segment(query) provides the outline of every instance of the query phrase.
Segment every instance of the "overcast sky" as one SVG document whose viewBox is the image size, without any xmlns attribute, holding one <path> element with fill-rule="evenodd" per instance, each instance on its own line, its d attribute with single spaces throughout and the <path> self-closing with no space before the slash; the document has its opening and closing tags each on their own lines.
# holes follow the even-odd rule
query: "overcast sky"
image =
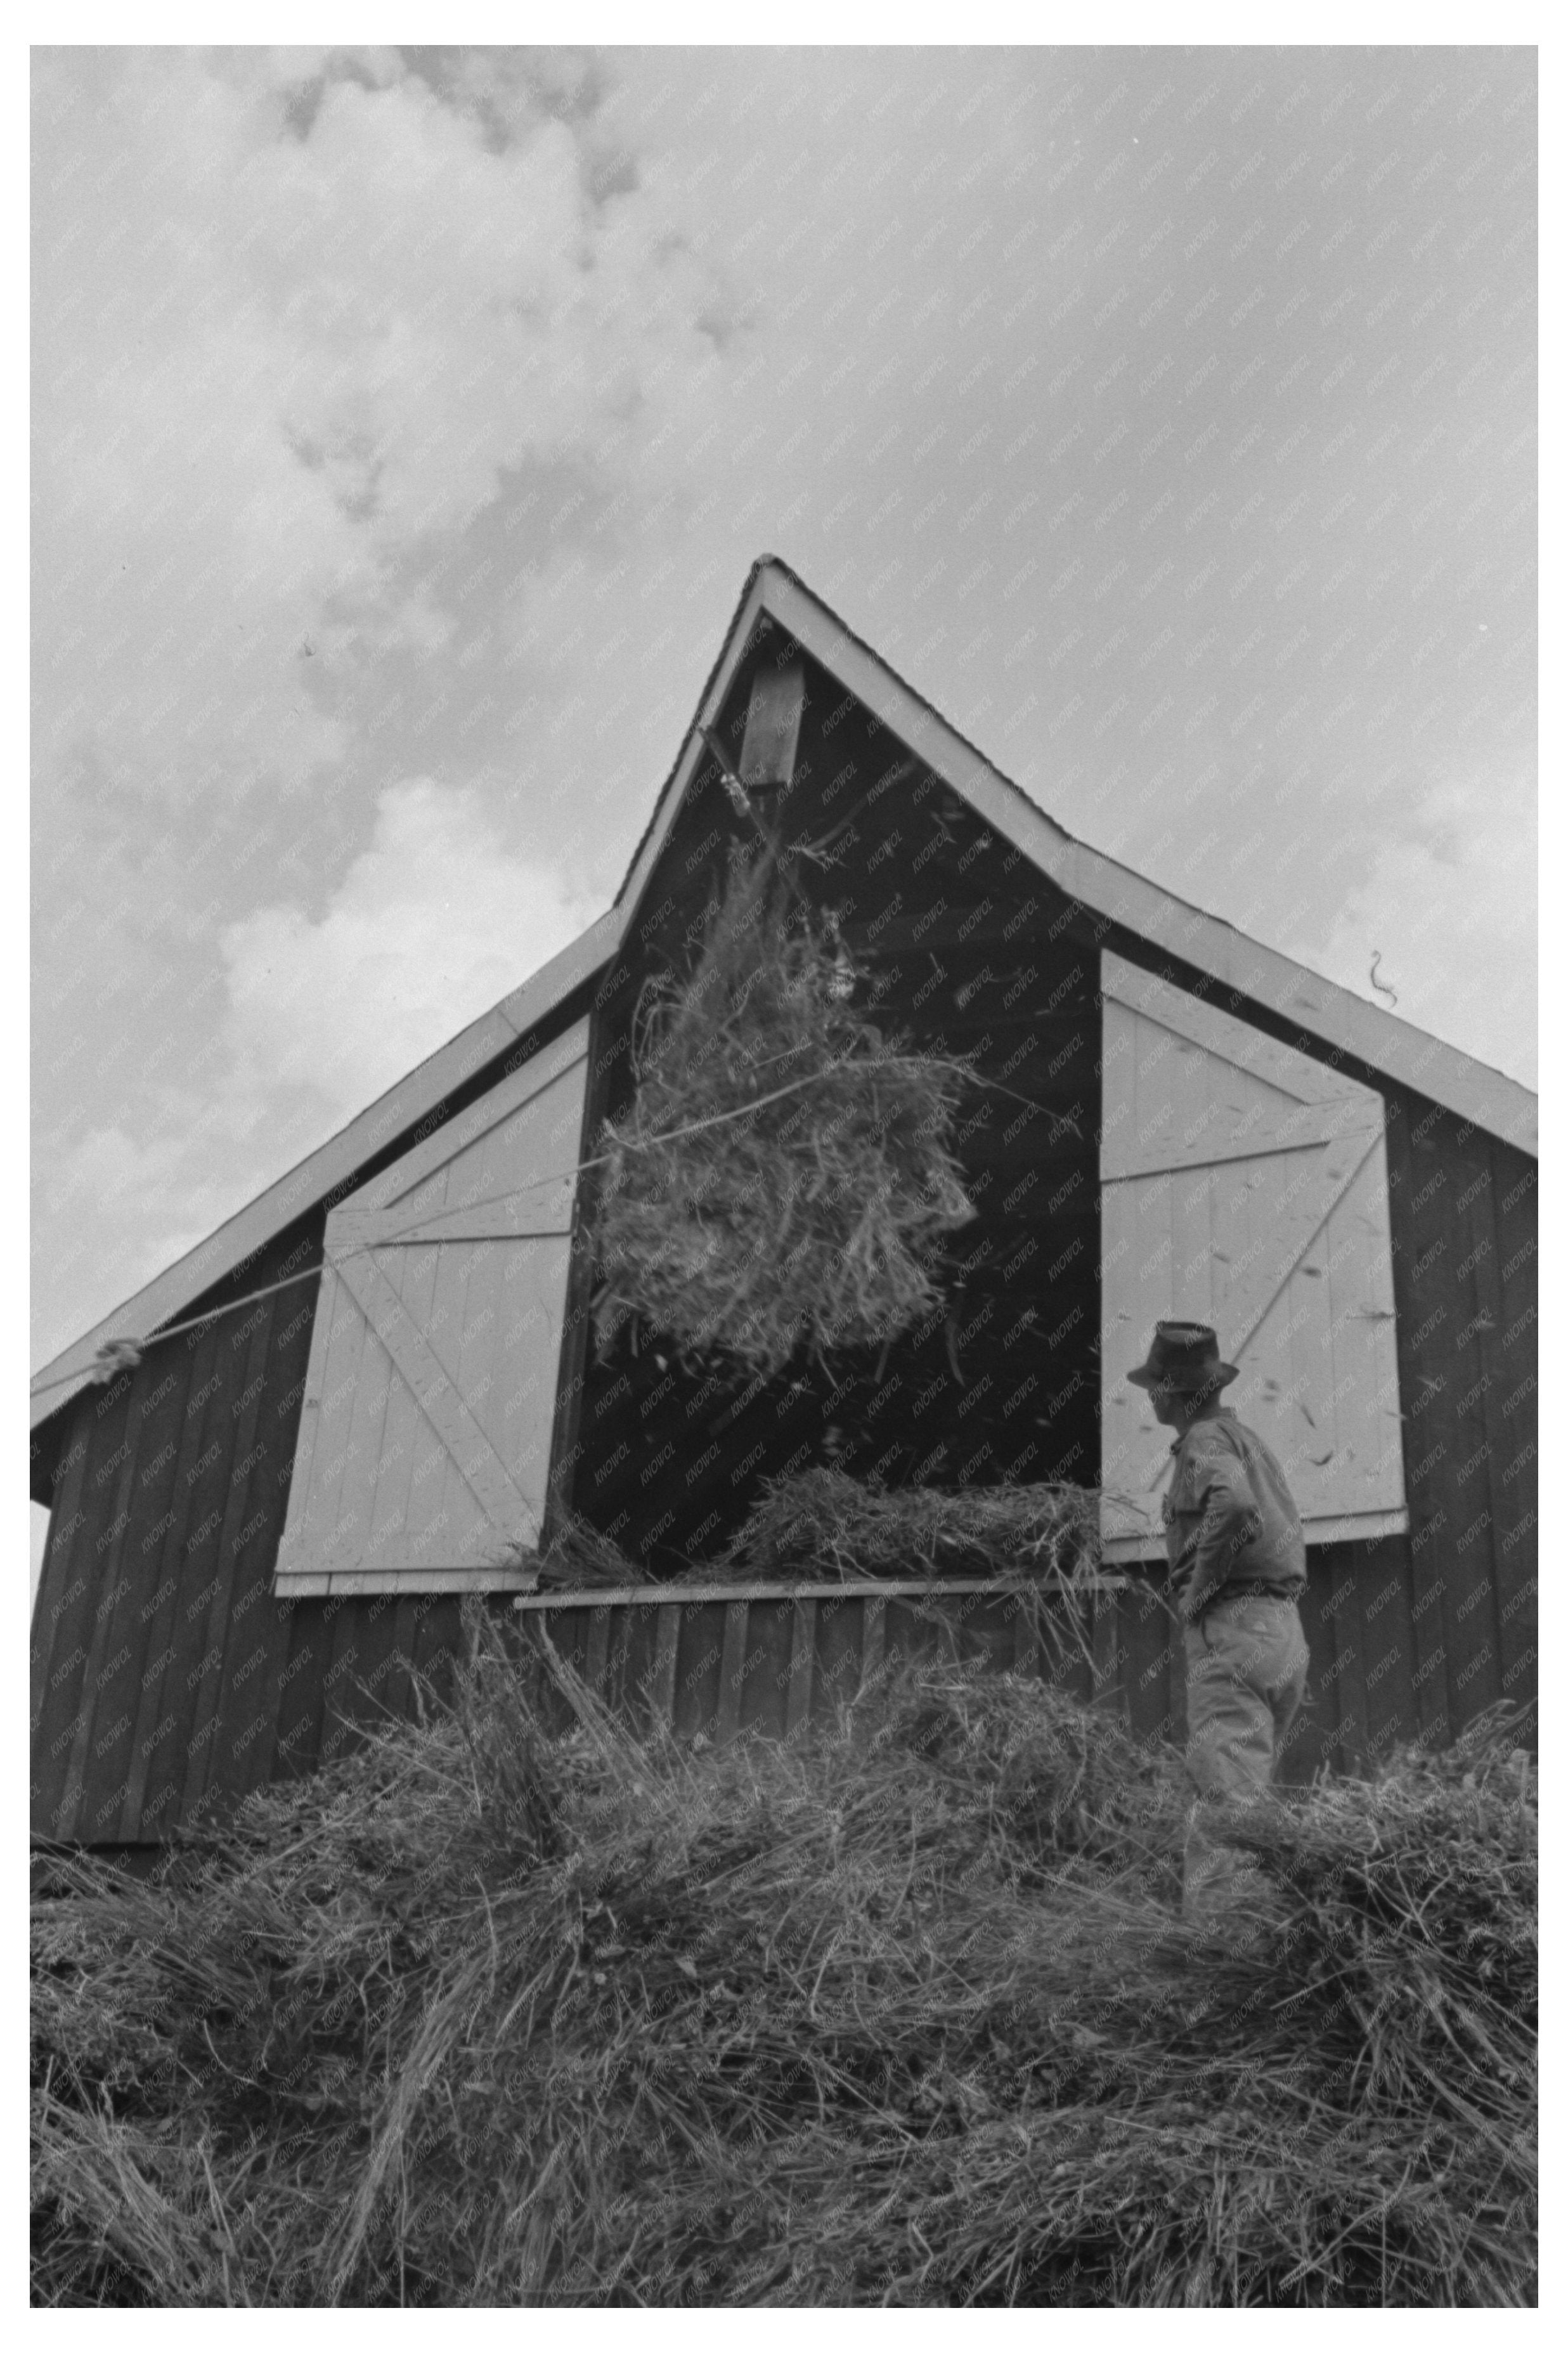
<svg viewBox="0 0 1568 2353">
<path fill-rule="evenodd" d="M 1526 51 L 542 52 L 34 52 L 35 1362 L 55 1351 L 235 1209 L 602 912 L 618 886 L 755 554 L 774 550 L 1068 829 L 1370 998 L 1373 954 L 1404 1017 L 1535 1082 L 1535 78 Z"/>
</svg>

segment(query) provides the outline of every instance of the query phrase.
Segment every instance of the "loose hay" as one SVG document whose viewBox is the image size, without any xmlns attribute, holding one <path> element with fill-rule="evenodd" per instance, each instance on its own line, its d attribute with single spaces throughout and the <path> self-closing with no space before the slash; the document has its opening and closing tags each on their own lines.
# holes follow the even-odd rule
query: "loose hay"
<svg viewBox="0 0 1568 2353">
<path fill-rule="evenodd" d="M 569 1511 L 563 1515 L 550 1542 L 542 1548 L 522 1546 L 511 1556 L 516 1566 L 534 1568 L 540 1588 L 558 1588 L 567 1592 L 626 1587 L 651 1582 L 647 1569 L 580 1514 Z"/>
<path fill-rule="evenodd" d="M 943 1578 L 982 1577 L 1015 1592 L 1037 1641 L 1051 1656 L 1092 1656 L 1092 1606 L 1100 1582 L 1099 1510 L 1096 1492 L 1063 1483 L 970 1487 L 953 1494 L 925 1486 L 885 1488 L 824 1467 L 766 1481 L 762 1495 L 723 1553 L 687 1572 L 695 1582 L 724 1580 L 739 1571 L 789 1580 L 849 1585 L 870 1579 L 927 1582 L 938 1589 Z"/>
<path fill-rule="evenodd" d="M 176 2304 L 1527 2304 L 1534 2295 L 1535 1784 L 1531 1765 L 1486 1725 L 1447 1763 L 1400 1757 L 1375 1782 L 1336 1784 L 1247 1830 L 1278 1893 L 1263 1939 L 1242 1952 L 1180 1931 L 1164 1904 L 1182 1821 L 1166 1761 L 1041 1683 L 924 1664 L 798 1743 L 738 1744 L 696 1758 L 668 1736 L 634 1740 L 559 1661 L 576 1729 L 546 1741 L 517 1673 L 477 1620 L 478 1651 L 455 1705 L 189 1841 L 164 1885 L 116 1885 L 105 1870 L 62 1865 L 69 1894 L 35 1907 L 33 2191 L 37 2301 Z"/>
<path fill-rule="evenodd" d="M 607 1165 L 595 1242 L 603 1277 L 595 1296 L 595 1329 L 604 1348 L 629 1316 L 638 1316 L 695 1359 L 723 1356 L 749 1373 L 776 1374 L 803 1345 L 821 1351 L 887 1342 L 927 1315 L 940 1297 L 929 1261 L 942 1235 L 973 1217 L 951 1146 L 963 1067 L 907 1053 L 848 1001 L 858 975 L 801 908 L 792 912 L 771 864 L 735 856 L 723 901 L 711 913 L 692 977 L 645 992 L 633 1029 L 634 1106 L 619 1125 L 606 1122 L 601 1147 Z"/>
<path fill-rule="evenodd" d="M 1098 1501 L 1095 1492 L 1060 1482 L 972 1487 L 952 1494 L 931 1487 L 885 1488 L 830 1469 L 815 1468 L 770 1481 L 723 1556 L 729 1561 L 829 1581 L 967 1575 L 1026 1581 L 1082 1579 L 1097 1568 L 1099 1544 Z"/>
</svg>

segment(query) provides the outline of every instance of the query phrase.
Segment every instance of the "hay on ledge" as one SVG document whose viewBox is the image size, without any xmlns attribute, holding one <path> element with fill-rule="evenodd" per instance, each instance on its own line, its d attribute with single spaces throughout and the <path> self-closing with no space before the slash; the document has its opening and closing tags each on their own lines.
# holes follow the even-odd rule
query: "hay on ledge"
<svg viewBox="0 0 1568 2353">
<path fill-rule="evenodd" d="M 952 1494 L 924 1486 L 889 1490 L 824 1467 L 770 1481 L 724 1556 L 726 1561 L 826 1581 L 953 1576 L 1080 1582 L 1098 1568 L 1098 1504 L 1095 1492 L 1062 1483 L 972 1487 Z"/>
<path fill-rule="evenodd" d="M 804 1345 L 818 1351 L 884 1343 L 924 1317 L 939 1301 L 930 1261 L 943 1234 L 973 1217 L 951 1144 L 963 1068 L 903 1051 L 849 1002 L 858 976 L 847 955 L 787 899 L 769 862 L 735 856 L 723 901 L 711 913 L 692 977 L 646 990 L 635 1021 L 631 1052 L 637 1091 L 628 1116 L 605 1125 L 595 1325 L 602 1350 L 629 1317 L 639 1317 L 694 1360 L 723 1356 L 748 1374 L 775 1375 Z"/>
<path fill-rule="evenodd" d="M 616 1543 L 582 1514 L 574 1511 L 564 1514 L 548 1543 L 542 1547 L 520 1547 L 513 1556 L 515 1566 L 535 1569 L 540 1589 L 559 1589 L 566 1593 L 637 1585 L 650 1581 L 646 1567 L 623 1551 Z"/>
</svg>

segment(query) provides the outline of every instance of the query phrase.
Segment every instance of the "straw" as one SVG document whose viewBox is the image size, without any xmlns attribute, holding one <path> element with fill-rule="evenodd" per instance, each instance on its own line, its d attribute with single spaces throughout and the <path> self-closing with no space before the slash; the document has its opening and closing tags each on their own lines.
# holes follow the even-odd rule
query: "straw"
<svg viewBox="0 0 1568 2353">
<path fill-rule="evenodd" d="M 1533 1765 L 1494 1718 L 1449 1759 L 1402 1753 L 1373 1781 L 1332 1783 L 1237 1821 L 1270 1892 L 1246 1935 L 1185 1931 L 1172 1914 L 1184 1814 L 1173 1759 L 1045 1682 L 949 1664 L 898 1662 L 877 1691 L 794 1742 L 740 1742 L 699 1755 L 667 1733 L 636 1737 L 562 1661 L 544 1656 L 573 1711 L 570 1733 L 548 1738 L 493 1621 L 470 1612 L 474 1654 L 450 1704 L 181 1842 L 162 1881 L 127 1883 L 100 1864 L 62 1862 L 34 1920 L 33 2295 L 42 2304 L 799 2305 L 1528 2305 L 1535 2295 L 1535 1787 Z"/>
<path fill-rule="evenodd" d="M 940 1296 L 931 1264 L 943 1235 L 973 1217 L 951 1145 L 963 1070 L 905 1051 L 851 1002 L 865 977 L 802 907 L 790 902 L 769 860 L 736 854 L 689 978 L 646 987 L 633 1021 L 634 1104 L 621 1122 L 606 1122 L 599 1149 L 606 1166 L 596 1243 L 601 1273 L 595 1316 L 603 1351 L 633 1317 L 672 1340 L 689 1361 L 726 1358 L 747 1373 L 777 1374 L 797 1353 L 883 1344 L 928 1314 Z"/>
</svg>

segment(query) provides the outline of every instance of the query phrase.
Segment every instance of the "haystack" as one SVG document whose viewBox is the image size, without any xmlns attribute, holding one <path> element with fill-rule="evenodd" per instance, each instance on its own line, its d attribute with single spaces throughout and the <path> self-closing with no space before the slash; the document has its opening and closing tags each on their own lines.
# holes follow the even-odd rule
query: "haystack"
<svg viewBox="0 0 1568 2353">
<path fill-rule="evenodd" d="M 1186 1933 L 1172 1916 L 1183 1810 L 1168 1759 L 1039 1680 L 917 1662 L 801 1740 L 691 1752 L 669 1736 L 635 1739 L 558 1660 L 575 1729 L 552 1743 L 531 1714 L 524 1683 L 487 1637 L 456 1698 L 304 1785 L 268 1790 L 186 1841 L 165 1884 L 118 1886 L 107 1870 L 62 1866 L 63 1894 L 35 1909 L 34 2297 L 43 2303 L 655 2306 L 1068 2305 L 1525 2306 L 1535 2296 L 1536 1781 L 1504 1725 L 1481 1725 L 1447 1764 L 1403 1755 L 1374 1780 L 1321 1789 L 1249 1830 L 1277 1898 L 1254 1941 Z"/>
<path fill-rule="evenodd" d="M 963 1067 L 908 1053 L 852 1003 L 860 976 L 840 944 L 788 892 L 772 860 L 734 853 L 723 900 L 711 909 L 693 974 L 645 990 L 633 1027 L 634 1105 L 619 1123 L 605 1123 L 595 1321 L 601 1346 L 632 1316 L 666 1335 L 688 1359 L 728 1358 L 747 1374 L 773 1377 L 797 1353 L 883 1344 L 926 1316 L 940 1297 L 932 1261 L 943 1236 L 973 1216 L 951 1145 Z"/>
</svg>

